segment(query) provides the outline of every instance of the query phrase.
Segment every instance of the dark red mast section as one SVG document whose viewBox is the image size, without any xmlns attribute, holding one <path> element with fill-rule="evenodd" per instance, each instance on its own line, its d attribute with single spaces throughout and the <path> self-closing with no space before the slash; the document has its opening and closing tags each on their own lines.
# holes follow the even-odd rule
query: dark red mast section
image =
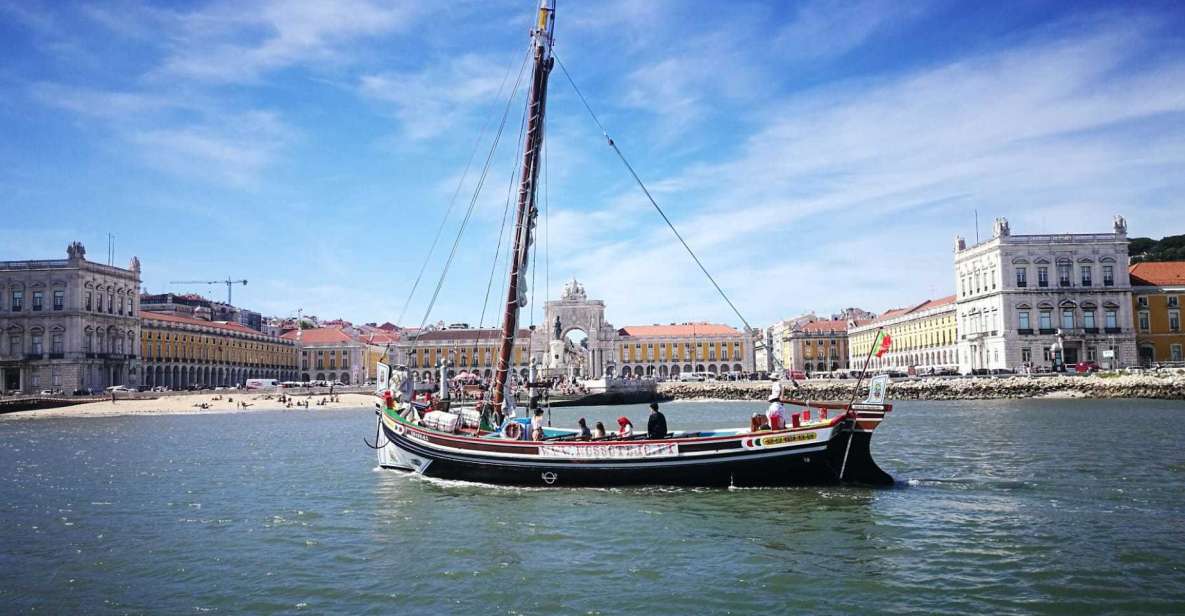
<svg viewBox="0 0 1185 616">
<path fill-rule="evenodd" d="M 551 53 L 554 22 L 554 0 L 541 0 L 536 23 L 532 33 L 534 44 L 534 63 L 528 101 L 528 120 L 523 153 L 523 160 L 517 206 L 515 231 L 498 362 L 493 384 L 492 401 L 496 408 L 504 403 L 512 355 L 518 328 L 519 309 L 525 305 L 525 284 L 522 279 L 527 266 L 532 231 L 537 213 L 536 203 L 536 189 L 542 143 L 548 78 L 554 61 Z"/>
</svg>

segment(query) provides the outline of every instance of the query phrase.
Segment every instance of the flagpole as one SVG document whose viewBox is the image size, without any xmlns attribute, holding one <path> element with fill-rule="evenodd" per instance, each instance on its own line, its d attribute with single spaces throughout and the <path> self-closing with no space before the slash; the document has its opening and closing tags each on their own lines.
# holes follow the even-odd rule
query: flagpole
<svg viewBox="0 0 1185 616">
<path fill-rule="evenodd" d="M 852 406 L 855 402 L 859 394 L 860 386 L 866 372 L 872 356 L 881 337 L 880 335 L 883 331 L 883 326 L 878 329 L 870 348 L 854 390 L 853 395 L 847 407 L 848 413 L 852 412 Z M 838 478 L 842 482 L 846 467 L 849 453 L 856 426 L 855 417 L 851 417 L 852 424 L 849 434 L 849 439 L 846 445 L 844 456 L 841 466 L 841 471 Z"/>
<path fill-rule="evenodd" d="M 854 403 L 859 394 L 859 389 L 862 381 L 865 375 L 872 356 L 876 349 L 877 343 L 880 339 L 880 335 L 883 330 L 883 325 L 882 327 L 878 327 L 877 334 L 875 335 L 865 362 L 857 381 L 852 398 L 849 404 L 849 406 Z"/>
</svg>

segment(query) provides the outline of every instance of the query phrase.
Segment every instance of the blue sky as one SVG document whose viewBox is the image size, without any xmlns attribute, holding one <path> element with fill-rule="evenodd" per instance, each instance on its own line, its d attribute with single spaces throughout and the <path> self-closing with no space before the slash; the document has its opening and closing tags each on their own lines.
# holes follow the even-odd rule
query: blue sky
<svg viewBox="0 0 1185 616">
<path fill-rule="evenodd" d="M 1113 213 L 1126 215 L 1132 236 L 1185 233 L 1185 9 L 1178 3 L 1019 2 L 579 2 L 559 0 L 556 52 L 654 194 L 754 326 L 810 310 L 827 313 L 854 305 L 877 311 L 951 293 L 953 235 L 975 236 L 973 210 L 987 235 L 994 216 L 1007 216 L 1015 233 L 1108 231 Z M 0 260 L 62 257 L 70 240 L 83 240 L 95 260 L 104 259 L 107 232 L 117 234 L 117 263 L 139 256 L 149 292 L 201 290 L 219 298 L 226 290 L 170 286 L 169 280 L 246 278 L 235 303 L 270 314 L 310 313 L 362 322 L 396 320 L 479 137 L 478 155 L 403 324 L 419 324 L 492 138 L 488 127 L 505 106 L 504 78 L 519 67 L 534 6 L 531 0 L 415 3 L 266 1 L 86 4 L 0 0 Z M 614 325 L 705 319 L 740 325 L 639 193 L 557 69 L 549 93 L 547 220 L 541 219 L 534 301 L 556 296 L 573 275 L 606 304 Z M 521 106 L 518 101 L 430 320 L 479 322 L 515 157 Z M 499 264 L 494 296 L 505 281 Z"/>
</svg>

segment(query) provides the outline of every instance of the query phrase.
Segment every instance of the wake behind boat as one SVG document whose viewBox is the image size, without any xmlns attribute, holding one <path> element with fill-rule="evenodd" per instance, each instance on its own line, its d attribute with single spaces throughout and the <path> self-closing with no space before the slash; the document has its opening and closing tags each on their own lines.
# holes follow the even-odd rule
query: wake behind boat
<svg viewBox="0 0 1185 616">
<path fill-rule="evenodd" d="M 526 276 L 537 214 L 536 197 L 543 142 L 548 78 L 557 61 L 552 52 L 555 0 L 542 0 L 532 32 L 530 55 L 533 60 L 526 105 L 524 138 L 497 367 L 489 390 L 479 390 L 472 405 L 455 404 L 451 397 L 447 359 L 439 364 L 439 396 L 419 396 L 408 368 L 379 363 L 377 424 L 374 443 L 380 466 L 445 479 L 528 486 L 614 486 L 651 484 L 693 486 L 774 486 L 847 482 L 889 486 L 894 481 L 871 460 L 870 437 L 892 407 L 885 403 L 886 378 L 874 378 L 865 402 L 812 403 L 783 399 L 780 383 L 774 385 L 768 426 L 755 417 L 750 427 L 668 432 L 663 429 L 650 436 L 633 436 L 628 430 L 598 436 L 543 426 L 541 404 L 556 375 L 540 375 L 534 362 L 524 383 L 515 386 L 510 359 L 519 330 L 520 309 L 527 305 Z M 606 131 L 606 139 L 651 203 L 714 287 L 751 332 L 747 322 L 681 236 Z M 521 387 L 529 391 L 528 418 L 517 417 L 514 392 Z M 788 423 L 782 403 L 791 404 Z M 600 126 L 579 89 L 575 90 Z"/>
</svg>

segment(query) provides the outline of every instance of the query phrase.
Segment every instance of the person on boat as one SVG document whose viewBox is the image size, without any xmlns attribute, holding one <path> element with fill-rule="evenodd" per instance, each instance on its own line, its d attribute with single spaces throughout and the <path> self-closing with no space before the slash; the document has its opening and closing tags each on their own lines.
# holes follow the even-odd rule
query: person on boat
<svg viewBox="0 0 1185 616">
<path fill-rule="evenodd" d="M 512 394 L 512 387 L 508 382 L 504 390 L 503 403 L 503 413 L 505 417 L 513 418 L 516 417 L 516 399 Z"/>
<path fill-rule="evenodd" d="M 665 417 L 661 412 L 656 401 L 649 404 L 651 411 L 648 419 L 647 438 L 652 439 L 662 439 L 666 437 L 667 433 L 667 425 Z"/>
<path fill-rule="evenodd" d="M 621 438 L 630 438 L 633 434 L 633 428 L 632 423 L 625 415 L 618 418 L 617 422 L 619 426 L 618 435 Z"/>
<path fill-rule="evenodd" d="M 590 430 L 584 417 L 580 417 L 578 421 L 579 431 L 579 435 L 581 439 L 587 440 L 592 437 L 592 433 Z"/>
<path fill-rule="evenodd" d="M 766 416 L 760 413 L 752 413 L 750 429 L 754 432 L 770 429 Z"/>
<path fill-rule="evenodd" d="M 539 408 L 536 408 L 531 419 L 531 440 L 543 440 L 544 431 L 543 428 L 543 409 Z"/>
<path fill-rule="evenodd" d="M 777 430 L 785 429 L 785 410 L 780 397 L 781 387 L 776 385 L 769 398 L 769 406 L 766 412 L 766 416 L 770 429 Z"/>
<path fill-rule="evenodd" d="M 602 422 L 598 421 L 595 425 L 592 434 L 592 439 L 598 439 L 605 438 L 607 435 L 606 428 Z"/>
</svg>

